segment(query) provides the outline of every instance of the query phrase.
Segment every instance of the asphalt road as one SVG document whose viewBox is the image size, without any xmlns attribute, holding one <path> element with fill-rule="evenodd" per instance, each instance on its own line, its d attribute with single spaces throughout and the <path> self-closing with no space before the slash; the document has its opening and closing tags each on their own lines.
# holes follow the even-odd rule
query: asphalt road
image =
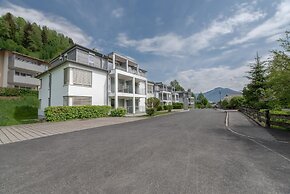
<svg viewBox="0 0 290 194">
<path fill-rule="evenodd" d="M 225 128 L 225 113 L 212 110 L 196 110 L 188 112 L 181 113 L 128 123 L 91 129 L 0 146 L 0 193 L 105 193 L 183 193 L 265 193 L 290 193 L 290 162 L 261 145 L 244 137 L 234 134 Z"/>
</svg>

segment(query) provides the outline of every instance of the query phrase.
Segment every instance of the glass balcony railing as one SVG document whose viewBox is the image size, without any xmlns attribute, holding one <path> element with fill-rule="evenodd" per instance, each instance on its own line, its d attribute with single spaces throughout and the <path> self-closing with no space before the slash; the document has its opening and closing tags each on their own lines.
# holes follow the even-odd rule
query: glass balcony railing
<svg viewBox="0 0 290 194">
<path fill-rule="evenodd" d="M 133 87 L 131 86 L 126 86 L 122 85 L 120 86 L 119 84 L 118 91 L 118 92 L 125 93 L 133 93 Z"/>
</svg>

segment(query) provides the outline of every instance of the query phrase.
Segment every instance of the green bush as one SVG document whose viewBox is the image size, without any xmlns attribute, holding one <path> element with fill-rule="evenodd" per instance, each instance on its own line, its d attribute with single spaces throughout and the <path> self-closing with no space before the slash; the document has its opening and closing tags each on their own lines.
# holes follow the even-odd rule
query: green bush
<svg viewBox="0 0 290 194">
<path fill-rule="evenodd" d="M 156 109 L 154 108 L 147 108 L 146 110 L 146 114 L 150 116 L 154 115 L 156 111 Z"/>
<path fill-rule="evenodd" d="M 0 96 L 36 96 L 38 95 L 38 91 L 34 90 L 26 89 L 10 88 L 6 88 L 0 87 Z"/>
<path fill-rule="evenodd" d="M 125 108 L 119 108 L 111 110 L 110 116 L 115 117 L 124 117 L 126 115 L 127 111 Z"/>
<path fill-rule="evenodd" d="M 154 97 L 151 97 L 147 99 L 146 102 L 146 107 L 149 108 L 153 108 L 157 109 L 157 108 L 160 104 L 160 100 L 158 98 Z"/>
<path fill-rule="evenodd" d="M 163 109 L 166 110 L 168 110 L 168 105 L 163 105 Z"/>
<path fill-rule="evenodd" d="M 179 102 L 175 103 L 172 104 L 174 110 L 175 109 L 183 109 L 183 105 L 184 107 L 183 103 Z"/>
<path fill-rule="evenodd" d="M 45 112 L 46 120 L 49 121 L 63 121 L 71 119 L 75 119 L 94 118 L 105 117 L 109 115 L 110 110 L 110 106 L 53 106 L 45 108 Z"/>
<path fill-rule="evenodd" d="M 168 112 L 172 112 L 170 111 L 174 108 L 173 107 L 172 105 L 167 105 L 167 108 Z"/>
<path fill-rule="evenodd" d="M 159 105 L 157 108 L 157 111 L 162 111 L 163 110 L 163 106 Z"/>
</svg>

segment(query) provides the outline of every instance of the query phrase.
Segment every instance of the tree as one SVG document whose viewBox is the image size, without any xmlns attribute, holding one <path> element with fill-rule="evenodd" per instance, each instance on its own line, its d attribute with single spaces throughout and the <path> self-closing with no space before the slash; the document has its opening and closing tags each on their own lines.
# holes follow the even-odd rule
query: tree
<svg viewBox="0 0 290 194">
<path fill-rule="evenodd" d="M 229 101 L 229 108 L 232 109 L 238 109 L 243 106 L 244 102 L 244 97 L 242 96 L 236 96 L 232 97 Z"/>
<path fill-rule="evenodd" d="M 52 58 L 56 56 L 74 44 L 72 39 L 46 27 L 41 28 L 38 24 L 35 23 L 31 24 L 20 17 L 14 17 L 12 14 L 8 13 L 0 17 L 0 48 L 18 52 L 39 58 L 46 60 L 50 60 Z"/>
<path fill-rule="evenodd" d="M 269 89 L 268 90 L 268 94 L 270 101 L 270 107 L 273 108 L 290 107 L 290 56 L 289 58 L 290 52 L 290 38 L 289 36 L 290 32 L 286 32 L 285 38 L 278 40 L 283 50 L 282 51 L 276 50 L 272 51 L 273 57 L 269 64 L 269 69 L 268 67 L 269 72 L 267 85 Z"/>
<path fill-rule="evenodd" d="M 246 76 L 250 81 L 250 82 L 243 90 L 243 95 L 245 99 L 247 105 L 253 108 L 259 109 L 262 108 L 266 108 L 265 98 L 266 96 L 266 78 L 265 74 L 266 72 L 265 65 L 265 61 L 260 61 L 260 57 L 257 52 L 257 55 L 255 59 L 255 62 L 251 64 L 250 65 L 251 70 L 248 72 L 248 76 Z"/>
<path fill-rule="evenodd" d="M 170 82 L 170 85 L 175 88 L 176 91 L 185 91 L 183 87 L 181 86 L 177 80 L 174 80 Z"/>
<path fill-rule="evenodd" d="M 152 108 L 157 109 L 157 108 L 160 104 L 160 100 L 158 98 L 154 97 L 151 97 L 147 99 L 146 102 L 146 107 L 148 108 Z"/>
<path fill-rule="evenodd" d="M 196 102 L 195 101 L 196 108 L 204 108 L 209 107 L 209 103 L 207 99 L 203 94 L 204 93 L 200 93 L 197 97 Z"/>
</svg>

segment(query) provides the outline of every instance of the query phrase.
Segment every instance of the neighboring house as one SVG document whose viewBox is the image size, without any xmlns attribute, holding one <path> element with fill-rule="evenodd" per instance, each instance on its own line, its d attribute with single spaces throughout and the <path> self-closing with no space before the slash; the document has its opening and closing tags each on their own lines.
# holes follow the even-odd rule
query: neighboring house
<svg viewBox="0 0 290 194">
<path fill-rule="evenodd" d="M 35 58 L 22 54 L 12 51 L 4 50 L 0 50 L 0 87 L 18 88 L 22 88 L 31 89 L 37 90 L 40 84 L 40 80 L 35 77 L 39 74 L 47 70 L 50 64 L 42 60 Z"/>
<path fill-rule="evenodd" d="M 185 108 L 189 106 L 194 106 L 194 100 L 195 100 L 193 96 L 192 98 L 193 92 L 192 94 L 191 90 L 187 90 L 189 91 L 177 91 L 177 92 L 179 95 L 179 102 L 183 103 Z"/>
<path fill-rule="evenodd" d="M 159 99 L 161 103 L 161 104 L 166 105 L 170 105 L 175 101 L 176 98 L 175 91 L 174 87 L 166 85 L 161 82 L 156 82 L 154 85 L 154 89 L 155 97 Z M 174 101 L 173 100 L 173 93 L 174 95 Z"/>
<path fill-rule="evenodd" d="M 49 106 L 65 106 L 88 105 L 109 105 L 115 108 L 122 107 L 126 108 L 128 113 L 145 112 L 146 86 L 146 71 L 139 68 L 139 65 L 131 59 L 114 53 L 112 53 L 107 56 L 100 53 L 94 50 L 89 49 L 79 45 L 75 45 L 62 53 L 62 54 L 51 61 L 51 68 L 38 76 L 42 83 L 39 92 L 39 98 L 40 102 L 39 115 L 44 117 L 44 109 Z"/>
<path fill-rule="evenodd" d="M 147 98 L 155 97 L 154 88 L 154 82 L 152 81 L 147 81 Z"/>
</svg>

